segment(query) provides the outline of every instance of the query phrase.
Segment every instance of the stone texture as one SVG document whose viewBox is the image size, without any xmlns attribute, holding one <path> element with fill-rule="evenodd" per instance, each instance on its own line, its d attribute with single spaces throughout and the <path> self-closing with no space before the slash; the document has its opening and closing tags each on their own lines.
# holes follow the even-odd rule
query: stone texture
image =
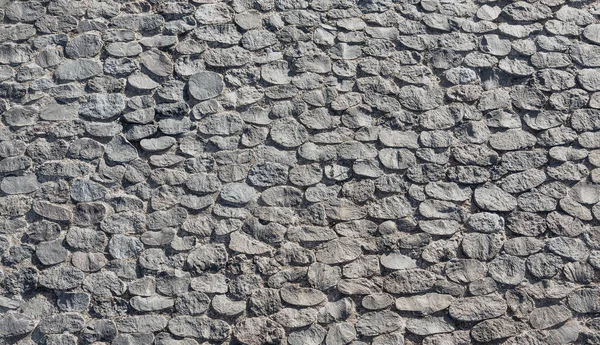
<svg viewBox="0 0 600 345">
<path fill-rule="evenodd" d="M 339 345 L 388 344 L 460 345 L 472 343 L 541 344 L 598 344 L 596 314 L 600 312 L 597 271 L 600 267 L 600 168 L 600 7 L 592 1 L 474 1 L 386 0 L 80 1 L 0 0 L 0 340 L 0 344 L 198 345 L 207 343 Z"/>
</svg>

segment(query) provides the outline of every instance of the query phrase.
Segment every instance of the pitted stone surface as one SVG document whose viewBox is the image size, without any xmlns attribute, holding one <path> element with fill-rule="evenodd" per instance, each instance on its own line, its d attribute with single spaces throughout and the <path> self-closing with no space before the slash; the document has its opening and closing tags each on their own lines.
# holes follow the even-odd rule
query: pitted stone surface
<svg viewBox="0 0 600 345">
<path fill-rule="evenodd" d="M 79 0 L 0 0 L 0 345 L 152 345 L 240 344 L 245 345 L 333 345 L 600 344 L 600 50 L 600 3 L 592 0 Z"/>
</svg>

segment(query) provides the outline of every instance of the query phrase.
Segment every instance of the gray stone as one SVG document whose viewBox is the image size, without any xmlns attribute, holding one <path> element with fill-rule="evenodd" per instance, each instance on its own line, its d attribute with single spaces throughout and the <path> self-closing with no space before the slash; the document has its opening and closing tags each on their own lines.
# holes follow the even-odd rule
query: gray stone
<svg viewBox="0 0 600 345">
<path fill-rule="evenodd" d="M 517 285 L 524 279 L 525 273 L 525 262 L 520 258 L 510 255 L 500 255 L 489 264 L 489 275 L 495 280 L 500 283 L 510 285 Z"/>
<path fill-rule="evenodd" d="M 129 162 L 137 158 L 138 154 L 137 150 L 125 137 L 121 136 L 115 136 L 106 146 L 105 152 L 108 158 L 113 161 L 119 163 Z"/>
<path fill-rule="evenodd" d="M 41 271 L 38 281 L 40 285 L 50 289 L 63 290 L 68 290 L 77 287 L 82 283 L 84 276 L 83 272 L 73 267 L 66 265 L 61 265 L 57 266 L 54 266 Z"/>
<path fill-rule="evenodd" d="M 277 312 L 283 308 L 280 297 L 278 289 L 261 289 L 253 292 L 248 301 L 250 310 L 252 313 L 258 316 L 267 316 L 276 312 Z"/>
<path fill-rule="evenodd" d="M 192 289 L 202 292 L 209 293 L 223 293 L 227 292 L 228 288 L 225 276 L 221 274 L 205 274 L 198 277 L 192 279 L 191 284 Z"/>
<path fill-rule="evenodd" d="M 394 299 L 390 294 L 384 293 L 375 293 L 366 296 L 362 298 L 361 304 L 365 309 L 370 310 L 378 310 L 386 308 L 394 303 Z M 400 310 L 402 309 L 396 308 Z"/>
<path fill-rule="evenodd" d="M 249 51 L 239 46 L 234 46 L 230 48 L 218 48 L 212 49 L 208 51 L 204 54 L 204 58 L 206 63 L 211 66 L 218 67 L 239 67 L 245 65 L 250 61 L 251 57 Z"/>
<path fill-rule="evenodd" d="M 595 313 L 598 311 L 600 304 L 600 291 L 593 287 L 588 287 L 575 290 L 569 293 L 567 301 L 569 307 L 576 312 L 581 313 Z"/>
<path fill-rule="evenodd" d="M 300 328 L 308 326 L 312 324 L 316 321 L 317 315 L 317 310 L 309 308 L 303 309 L 284 308 L 275 314 L 270 317 L 279 324 L 287 328 Z"/>
<path fill-rule="evenodd" d="M 529 316 L 529 321 L 532 326 L 536 329 L 541 329 L 548 328 L 563 322 L 571 318 L 571 311 L 567 307 L 559 305 L 554 305 L 552 306 L 534 309 Z"/>
<path fill-rule="evenodd" d="M 499 232 L 504 229 L 505 220 L 501 216 L 494 213 L 484 212 L 479 212 L 481 213 L 476 213 L 470 216 L 466 223 L 466 224 L 471 230 L 484 233 L 494 233 Z"/>
<path fill-rule="evenodd" d="M 93 94 L 88 96 L 87 103 L 79 109 L 79 114 L 97 120 L 106 120 L 113 119 L 121 114 L 125 107 L 125 101 L 122 95 L 118 94 Z"/>
<path fill-rule="evenodd" d="M 137 333 L 156 332 L 161 330 L 165 328 L 169 320 L 166 317 L 158 315 L 140 315 L 134 316 L 124 317 L 118 320 L 116 325 L 120 333 Z"/>
<path fill-rule="evenodd" d="M 277 323 L 263 316 L 259 316 L 261 317 L 249 318 L 242 320 L 235 325 L 233 331 L 233 336 L 239 341 L 244 344 L 251 345 L 276 344 L 281 343 L 285 337 L 285 330 Z"/>
<path fill-rule="evenodd" d="M 218 295 L 213 298 L 211 305 L 213 309 L 220 315 L 227 316 L 233 316 L 241 314 L 246 308 L 246 301 L 234 301 L 223 295 Z"/>
<path fill-rule="evenodd" d="M 406 320 L 401 317 L 397 314 L 389 310 L 376 312 L 369 312 L 362 315 L 358 320 L 355 326 L 356 328 L 356 332 L 364 336 L 374 336 L 394 331 L 399 329 L 401 330 L 405 328 Z"/>
<path fill-rule="evenodd" d="M 343 238 L 338 240 L 329 241 L 319 249 L 315 253 L 317 261 L 326 264 L 335 264 L 353 261 L 361 255 L 362 251 L 359 244 L 355 240 L 347 238 Z"/>
<path fill-rule="evenodd" d="M 512 129 L 504 132 L 500 132 L 492 135 L 490 138 L 490 146 L 497 150 L 505 151 L 520 150 L 532 146 L 536 143 L 536 138 L 531 134 L 519 129 Z"/>
<path fill-rule="evenodd" d="M 540 185 L 546 180 L 546 176 L 544 172 L 540 170 L 534 169 L 530 169 L 525 171 L 516 173 L 509 175 L 499 182 L 499 186 L 505 191 L 512 194 L 524 192 L 529 190 Z"/>
<path fill-rule="evenodd" d="M 580 240 L 576 238 L 560 237 L 555 237 L 548 240 L 547 245 L 548 250 L 556 254 L 571 260 L 580 261 L 584 261 L 588 256 L 588 251 L 584 243 Z"/>
<path fill-rule="evenodd" d="M 225 248 L 223 245 L 215 244 L 207 244 L 194 249 L 187 258 L 187 262 L 190 266 L 199 271 L 209 270 L 213 270 L 221 268 L 227 261 L 228 256 Z"/>
<path fill-rule="evenodd" d="M 508 308 L 504 299 L 495 293 L 490 295 L 460 298 L 453 301 L 449 309 L 449 315 L 457 321 L 472 322 L 495 318 L 504 315 Z"/>
<path fill-rule="evenodd" d="M 445 272 L 448 278 L 454 282 L 463 283 L 469 283 L 484 278 L 487 272 L 487 266 L 482 262 L 475 259 L 456 259 L 447 263 L 445 267 Z"/>
<path fill-rule="evenodd" d="M 471 332 L 471 337 L 477 341 L 488 342 L 499 339 L 506 338 L 519 334 L 524 329 L 524 325 L 508 318 L 497 318 L 499 319 L 486 320 L 474 326 Z"/>
<path fill-rule="evenodd" d="M 569 52 L 570 57 L 574 60 L 581 65 L 585 67 L 597 67 L 600 65 L 600 61 L 596 53 L 600 52 L 600 49 L 595 45 L 588 44 L 583 42 L 576 42 L 570 47 Z"/>
<path fill-rule="evenodd" d="M 600 24 L 592 24 L 587 26 L 583 32 L 583 36 L 587 39 L 596 44 L 600 43 Z"/>
<path fill-rule="evenodd" d="M 231 183 L 223 186 L 220 193 L 220 197 L 225 201 L 229 203 L 238 204 L 245 204 L 252 200 L 256 195 L 255 190 L 251 187 L 245 184 L 241 183 Z"/>
<path fill-rule="evenodd" d="M 599 313 L 600 296 L 593 287 L 600 264 L 600 234 L 595 223 L 600 217 L 600 105 L 600 41 L 599 6 L 563 0 L 450 2 L 425 0 L 297 1 L 150 1 L 146 3 L 0 0 L 4 22 L 0 27 L 0 175 L 0 251 L 2 262 L 0 336 L 8 342 L 41 342 L 50 345 L 101 344 L 124 345 L 196 345 L 200 343 L 374 345 L 394 344 L 461 345 L 472 343 L 543 344 L 594 343 L 595 320 L 581 324 L 581 315 Z"/>
<path fill-rule="evenodd" d="M 55 78 L 60 82 L 79 81 L 91 78 L 101 74 L 102 72 L 102 68 L 101 64 L 94 60 L 86 59 L 79 59 L 75 60 L 67 60 L 59 64 L 54 73 Z"/>
<path fill-rule="evenodd" d="M 146 222 L 148 229 L 152 230 L 156 230 L 161 229 L 167 227 L 172 227 L 182 225 L 188 215 L 187 211 L 183 208 L 179 207 L 174 207 L 170 209 L 165 211 L 158 211 L 151 213 L 147 215 Z"/>
<path fill-rule="evenodd" d="M 281 296 L 282 300 L 290 304 L 298 306 L 312 306 L 320 304 L 324 300 L 326 296 L 322 292 L 315 289 L 298 287 L 291 285 L 285 285 L 280 291 Z"/>
<path fill-rule="evenodd" d="M 42 242 L 36 246 L 36 256 L 42 264 L 47 265 L 53 265 L 66 261 L 69 251 L 62 246 L 62 240 L 53 240 L 55 241 Z"/>
<path fill-rule="evenodd" d="M 398 96 L 400 97 L 400 101 L 403 106 L 411 110 L 423 111 L 424 110 L 430 110 L 438 107 L 442 105 L 443 97 L 443 92 L 438 88 L 433 87 L 431 88 L 421 88 L 414 86 L 405 86 L 399 90 Z"/>
<path fill-rule="evenodd" d="M 448 308 L 454 300 L 454 297 L 449 295 L 434 293 L 427 293 L 427 294 L 408 297 L 401 297 L 396 299 L 395 306 L 399 311 L 404 311 L 417 312 L 423 314 L 431 314 Z"/>
<path fill-rule="evenodd" d="M 92 181 L 80 179 L 77 179 L 73 181 L 70 192 L 72 199 L 78 202 L 89 202 L 101 199 L 106 195 L 107 189 L 101 185 L 96 183 Z"/>
<path fill-rule="evenodd" d="M 146 344 L 154 341 L 154 335 L 150 333 L 139 333 L 137 334 L 120 334 L 112 341 L 116 345 L 125 345 L 123 344 L 141 345 Z"/>
<path fill-rule="evenodd" d="M 388 269 L 395 270 L 417 268 L 416 261 L 410 257 L 397 252 L 393 252 L 382 256 L 380 259 L 381 265 Z"/>
<path fill-rule="evenodd" d="M 81 331 L 85 323 L 85 321 L 83 317 L 77 313 L 64 313 L 44 317 L 40 322 L 38 326 L 39 331 L 45 334 L 59 334 L 64 332 L 73 333 Z"/>
<path fill-rule="evenodd" d="M 511 195 L 501 189 L 493 184 L 489 183 L 474 190 L 474 195 L 475 203 L 484 210 L 489 211 L 510 211 L 516 208 L 517 204 L 517 200 Z"/>
<path fill-rule="evenodd" d="M 248 173 L 248 180 L 251 185 L 259 187 L 268 187 L 285 183 L 288 177 L 288 168 L 284 165 L 278 163 L 268 162 L 256 164 L 252 167 Z"/>
<path fill-rule="evenodd" d="M 199 130 L 201 133 L 213 135 L 231 135 L 237 133 L 241 131 L 243 122 L 238 113 L 234 112 L 224 112 L 210 115 L 202 119 L 199 124 Z"/>
<path fill-rule="evenodd" d="M 107 319 L 94 319 L 87 323 L 85 327 L 81 332 L 80 336 L 82 341 L 89 344 L 99 341 L 106 341 L 111 342 L 117 335 L 118 331 L 114 322 L 114 321 Z"/>
<path fill-rule="evenodd" d="M 306 128 L 299 123 L 293 119 L 287 118 L 288 119 L 283 119 L 273 122 L 270 133 L 271 138 L 277 143 L 282 146 L 287 148 L 291 148 L 299 146 L 307 140 L 308 136 Z"/>
<path fill-rule="evenodd" d="M 395 271 L 386 276 L 384 282 L 384 289 L 390 293 L 401 294 L 412 294 L 426 291 L 432 288 L 435 282 L 435 275 L 431 272 L 420 269 L 409 269 L 407 270 L 403 270 Z"/>
<path fill-rule="evenodd" d="M 70 221 L 72 217 L 72 213 L 70 209 L 44 201 L 39 201 L 34 203 L 32 209 L 39 215 L 48 219 L 58 221 Z"/>
<path fill-rule="evenodd" d="M 597 69 L 583 69 L 578 71 L 577 80 L 581 87 L 587 91 L 600 91 L 600 85 L 598 82 L 598 77 L 599 75 Z"/>
<path fill-rule="evenodd" d="M 509 214 L 507 218 L 507 228 L 513 232 L 525 236 L 535 236 L 539 235 L 543 233 L 547 230 L 547 225 L 544 218 L 534 213 L 516 211 Z"/>
<path fill-rule="evenodd" d="M 93 57 L 99 53 L 103 46 L 103 42 L 99 35 L 85 33 L 87 34 L 81 34 L 74 37 L 66 44 L 65 51 L 66 55 L 72 58 L 76 59 L 89 57 Z"/>
<path fill-rule="evenodd" d="M 319 310 L 318 315 L 318 322 L 323 323 L 329 323 L 343 321 L 353 316 L 354 316 L 356 307 L 353 301 L 349 298 L 343 298 L 334 302 L 328 302 Z"/>
<path fill-rule="evenodd" d="M 241 46 L 251 51 L 259 50 L 273 45 L 277 43 L 277 39 L 275 34 L 267 30 L 250 30 L 244 33 L 240 41 Z"/>
<path fill-rule="evenodd" d="M 0 320 L 0 337 L 5 338 L 13 337 L 18 336 L 22 336 L 31 332 L 36 326 L 38 322 L 24 315 L 16 313 L 6 313 Z"/>
<path fill-rule="evenodd" d="M 510 239 L 505 242 L 503 247 L 505 252 L 511 255 L 521 256 L 525 256 L 533 254 L 539 251 L 544 247 L 545 243 L 542 241 L 532 237 L 518 237 Z"/>
<path fill-rule="evenodd" d="M 231 233 L 230 238 L 229 249 L 238 252 L 251 255 L 257 255 L 264 254 L 269 252 L 273 249 L 268 245 L 247 235 L 241 231 L 236 231 Z"/>
<path fill-rule="evenodd" d="M 154 49 L 143 52 L 140 56 L 140 63 L 153 74 L 159 77 L 167 77 L 173 73 L 173 63 L 168 55 L 167 55 L 161 51 Z"/>
<path fill-rule="evenodd" d="M 136 42 L 113 42 L 107 45 L 106 44 L 106 49 L 107 53 L 113 56 L 118 57 L 131 57 L 136 56 L 142 53 L 142 49 L 141 45 Z"/>
<path fill-rule="evenodd" d="M 414 334 L 418 335 L 423 336 L 440 333 L 445 333 L 453 331 L 455 329 L 453 321 L 448 317 L 437 317 L 430 316 L 420 319 L 415 318 L 408 320 L 406 326 L 406 330 Z"/>
<path fill-rule="evenodd" d="M 325 339 L 327 332 L 324 328 L 318 325 L 313 325 L 310 327 L 305 329 L 290 333 L 286 341 L 291 345 L 318 345 L 322 343 Z"/>
<path fill-rule="evenodd" d="M 265 65 L 261 69 L 261 78 L 269 83 L 278 85 L 289 84 L 292 79 L 290 75 L 289 77 L 290 72 L 287 61 L 279 60 L 280 61 L 275 61 Z"/>
<path fill-rule="evenodd" d="M 28 194 L 33 192 L 39 189 L 40 185 L 35 174 L 30 174 L 22 176 L 9 176 L 4 178 L 0 184 L 0 188 L 4 193 L 9 194 Z"/>
<path fill-rule="evenodd" d="M 224 85 L 221 77 L 219 74 L 212 72 L 205 71 L 194 74 L 190 78 L 188 84 L 188 91 L 192 97 L 197 100 L 202 101 L 210 99 L 220 95 L 223 90 Z"/>
<path fill-rule="evenodd" d="M 342 275 L 339 267 L 316 262 L 311 265 L 308 270 L 307 274 L 307 278 L 310 285 L 314 288 L 321 290 L 325 290 L 334 286 L 340 281 Z"/>
<path fill-rule="evenodd" d="M 186 183 L 186 187 L 192 191 L 196 193 L 203 194 L 210 193 L 218 191 L 221 187 L 221 183 L 216 175 L 203 173 L 196 174 L 190 175 Z"/>
<path fill-rule="evenodd" d="M 114 234 L 111 238 L 108 244 L 108 249 L 111 256 L 117 259 L 124 259 L 132 257 L 137 257 L 141 253 L 143 249 L 143 245 L 137 238 L 125 236 L 120 234 Z"/>
</svg>

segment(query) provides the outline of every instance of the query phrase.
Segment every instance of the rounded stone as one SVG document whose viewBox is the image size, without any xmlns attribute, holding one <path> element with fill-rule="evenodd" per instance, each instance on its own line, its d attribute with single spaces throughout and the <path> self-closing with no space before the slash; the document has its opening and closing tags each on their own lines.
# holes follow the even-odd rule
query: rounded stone
<svg viewBox="0 0 600 345">
<path fill-rule="evenodd" d="M 245 204 L 255 198 L 256 194 L 255 189 L 251 187 L 244 183 L 231 183 L 223 186 L 220 193 L 220 197 L 225 201 L 234 204 Z"/>
<path fill-rule="evenodd" d="M 199 101 L 204 101 L 216 97 L 222 93 L 224 86 L 222 78 L 220 74 L 214 72 L 206 71 L 202 71 L 191 76 L 188 83 L 188 91 L 193 98 Z"/>
<path fill-rule="evenodd" d="M 305 127 L 293 118 L 285 118 L 273 122 L 270 132 L 271 139 L 280 145 L 286 148 L 294 148 L 299 146 L 305 142 L 308 138 L 308 133 Z"/>
</svg>

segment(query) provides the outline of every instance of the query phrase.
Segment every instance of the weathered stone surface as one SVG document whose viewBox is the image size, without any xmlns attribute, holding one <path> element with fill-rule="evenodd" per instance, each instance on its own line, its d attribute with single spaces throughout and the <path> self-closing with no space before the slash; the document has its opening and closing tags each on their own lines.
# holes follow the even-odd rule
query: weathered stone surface
<svg viewBox="0 0 600 345">
<path fill-rule="evenodd" d="M 204 317 L 182 316 L 178 316 L 169 320 L 168 324 L 168 328 L 170 332 L 177 336 L 184 337 L 191 337 L 209 340 L 222 340 L 226 338 L 230 335 L 231 329 L 229 325 L 225 322 L 220 320 L 214 320 Z"/>
<path fill-rule="evenodd" d="M 165 77 L 170 75 L 173 71 L 173 63 L 168 55 L 167 55 L 161 51 L 153 49 L 140 54 L 140 63 L 146 68 L 153 74 L 159 77 Z"/>
<path fill-rule="evenodd" d="M 270 135 L 273 140 L 284 147 L 289 148 L 296 147 L 300 145 L 307 140 L 308 136 L 306 128 L 299 123 L 293 119 L 283 119 L 277 121 L 272 124 Z"/>
<path fill-rule="evenodd" d="M 469 322 L 495 318 L 503 315 L 507 310 L 507 304 L 501 296 L 496 294 L 491 295 L 459 298 L 453 301 L 449 309 L 449 313 L 451 317 L 459 321 L 465 321 Z"/>
<path fill-rule="evenodd" d="M 422 314 L 431 314 L 446 309 L 453 303 L 454 299 L 451 295 L 440 294 L 436 293 L 427 293 L 427 294 L 408 297 L 400 297 L 396 299 L 395 304 L 396 309 L 403 311 L 407 311 L 418 312 Z"/>
<path fill-rule="evenodd" d="M 420 269 L 411 269 L 407 270 L 401 270 L 393 272 L 386 276 L 384 282 L 384 289 L 390 293 L 401 294 L 412 294 L 426 291 L 433 287 L 436 279 L 434 273 Z"/>
<path fill-rule="evenodd" d="M 224 85 L 222 79 L 220 75 L 216 73 L 207 71 L 203 71 L 195 74 L 190 77 L 188 84 L 188 91 L 193 98 L 199 101 L 202 101 L 210 99 L 220 95 L 223 90 Z"/>
<path fill-rule="evenodd" d="M 481 279 L 486 275 L 487 271 L 486 265 L 484 263 L 474 259 L 456 259 L 451 261 L 446 264 L 445 269 L 446 274 L 450 280 L 460 283 L 469 283 Z"/>
<path fill-rule="evenodd" d="M 487 184 L 474 190 L 474 195 L 475 203 L 484 210 L 489 211 L 504 211 L 502 212 L 510 211 L 516 208 L 517 204 L 517 200 L 512 195 L 492 184 Z"/>
<path fill-rule="evenodd" d="M 155 332 L 159 331 L 163 329 L 167 326 L 168 320 L 166 317 L 158 315 L 141 315 L 137 316 L 124 317 L 118 320 L 117 325 L 119 332 L 126 333 L 138 333 Z"/>
<path fill-rule="evenodd" d="M 443 97 L 443 92 L 441 89 L 433 87 L 429 88 L 421 88 L 414 86 L 405 86 L 399 90 L 400 101 L 403 106 L 411 110 L 421 111 L 434 109 L 442 105 Z"/>
<path fill-rule="evenodd" d="M 393 270 L 397 270 L 415 268 L 417 267 L 416 260 L 410 257 L 397 252 L 393 252 L 380 257 L 380 261 L 381 265 L 388 269 Z"/>
<path fill-rule="evenodd" d="M 87 57 L 92 57 L 98 54 L 102 48 L 103 42 L 100 36 L 95 34 L 89 34 L 81 34 L 74 37 L 68 42 L 65 48 L 65 52 L 68 57 L 77 59 Z"/>
<path fill-rule="evenodd" d="M 354 260 L 360 256 L 362 252 L 360 245 L 356 240 L 348 238 L 343 238 L 327 242 L 321 249 L 317 250 L 315 254 L 317 262 L 318 261 L 325 264 L 335 264 L 349 262 Z"/>
<path fill-rule="evenodd" d="M 425 336 L 440 333 L 452 332 L 455 328 L 452 320 L 448 317 L 439 317 L 429 316 L 421 319 L 416 318 L 408 320 L 406 327 L 407 331 L 420 336 Z"/>
<path fill-rule="evenodd" d="M 121 114 L 121 113 L 125 107 L 125 99 L 119 94 L 93 94 L 88 97 L 88 101 L 79 111 L 80 114 L 97 120 L 107 120 L 112 119 Z"/>
<path fill-rule="evenodd" d="M 233 331 L 233 336 L 239 341 L 244 344 L 251 345 L 274 344 L 280 344 L 285 337 L 285 330 L 277 323 L 263 316 L 259 317 L 245 319 L 236 324 Z"/>
<path fill-rule="evenodd" d="M 57 80 L 61 82 L 80 81 L 94 77 L 102 73 L 102 68 L 101 64 L 94 60 L 86 59 L 80 59 L 76 60 L 67 60 L 61 63 L 55 70 L 54 75 Z"/>
<path fill-rule="evenodd" d="M 385 311 L 375 312 L 369 312 L 362 315 L 358 320 L 356 324 L 356 329 L 357 333 L 366 336 L 375 336 L 384 333 L 388 333 L 399 329 L 401 330 L 405 329 L 406 321 L 397 314 L 389 310 Z"/>
<path fill-rule="evenodd" d="M 324 300 L 326 296 L 320 291 L 314 289 L 297 287 L 290 285 L 288 285 L 283 287 L 280 291 L 282 300 L 290 304 L 300 306 L 313 306 L 319 304 Z"/>
<path fill-rule="evenodd" d="M 525 273 L 525 264 L 521 258 L 509 255 L 501 255 L 492 261 L 489 266 L 489 275 L 495 280 L 500 283 L 510 285 L 517 285 L 524 279 Z"/>
<path fill-rule="evenodd" d="M 498 319 L 486 320 L 473 327 L 471 334 L 472 338 L 481 342 L 488 342 L 499 339 L 506 338 L 519 334 L 522 329 L 524 329 L 524 325 L 517 322 L 509 318 L 496 318 Z"/>
<path fill-rule="evenodd" d="M 600 7 L 592 1 L 541 0 L 537 1 L 324 0 L 136 1 L 0 0 L 0 310 L 0 343 L 40 342 L 44 344 L 191 345 L 206 343 L 341 345 L 386 344 L 462 345 L 471 343 L 542 344 L 598 343 L 595 321 L 584 315 L 600 313 L 597 270 L 600 264 L 600 126 Z"/>
<path fill-rule="evenodd" d="M 64 262 L 67 258 L 69 251 L 62 246 L 62 240 L 55 240 L 53 241 L 43 242 L 39 244 L 36 248 L 36 256 L 42 264 L 47 265 L 52 265 Z"/>
<path fill-rule="evenodd" d="M 34 174 L 30 174 L 22 176 L 9 176 L 4 178 L 0 184 L 0 188 L 4 193 L 9 194 L 26 194 L 34 192 L 40 188 L 40 184 Z"/>
<path fill-rule="evenodd" d="M 55 266 L 46 269 L 41 272 L 38 280 L 39 284 L 50 289 L 63 290 L 68 290 L 79 286 L 83 280 L 84 274 L 79 269 L 66 265 L 61 265 Z"/>
<path fill-rule="evenodd" d="M 553 306 L 538 308 L 533 310 L 529 317 L 529 321 L 532 326 L 536 329 L 541 329 L 548 328 L 568 320 L 571 316 L 571 311 L 567 307 L 559 305 L 553 305 Z"/>
<path fill-rule="evenodd" d="M 13 313 L 6 313 L 0 320 L 0 338 L 8 338 L 18 336 L 22 336 L 27 334 L 32 331 L 37 326 L 37 321 L 26 316 L 21 314 Z"/>
</svg>

